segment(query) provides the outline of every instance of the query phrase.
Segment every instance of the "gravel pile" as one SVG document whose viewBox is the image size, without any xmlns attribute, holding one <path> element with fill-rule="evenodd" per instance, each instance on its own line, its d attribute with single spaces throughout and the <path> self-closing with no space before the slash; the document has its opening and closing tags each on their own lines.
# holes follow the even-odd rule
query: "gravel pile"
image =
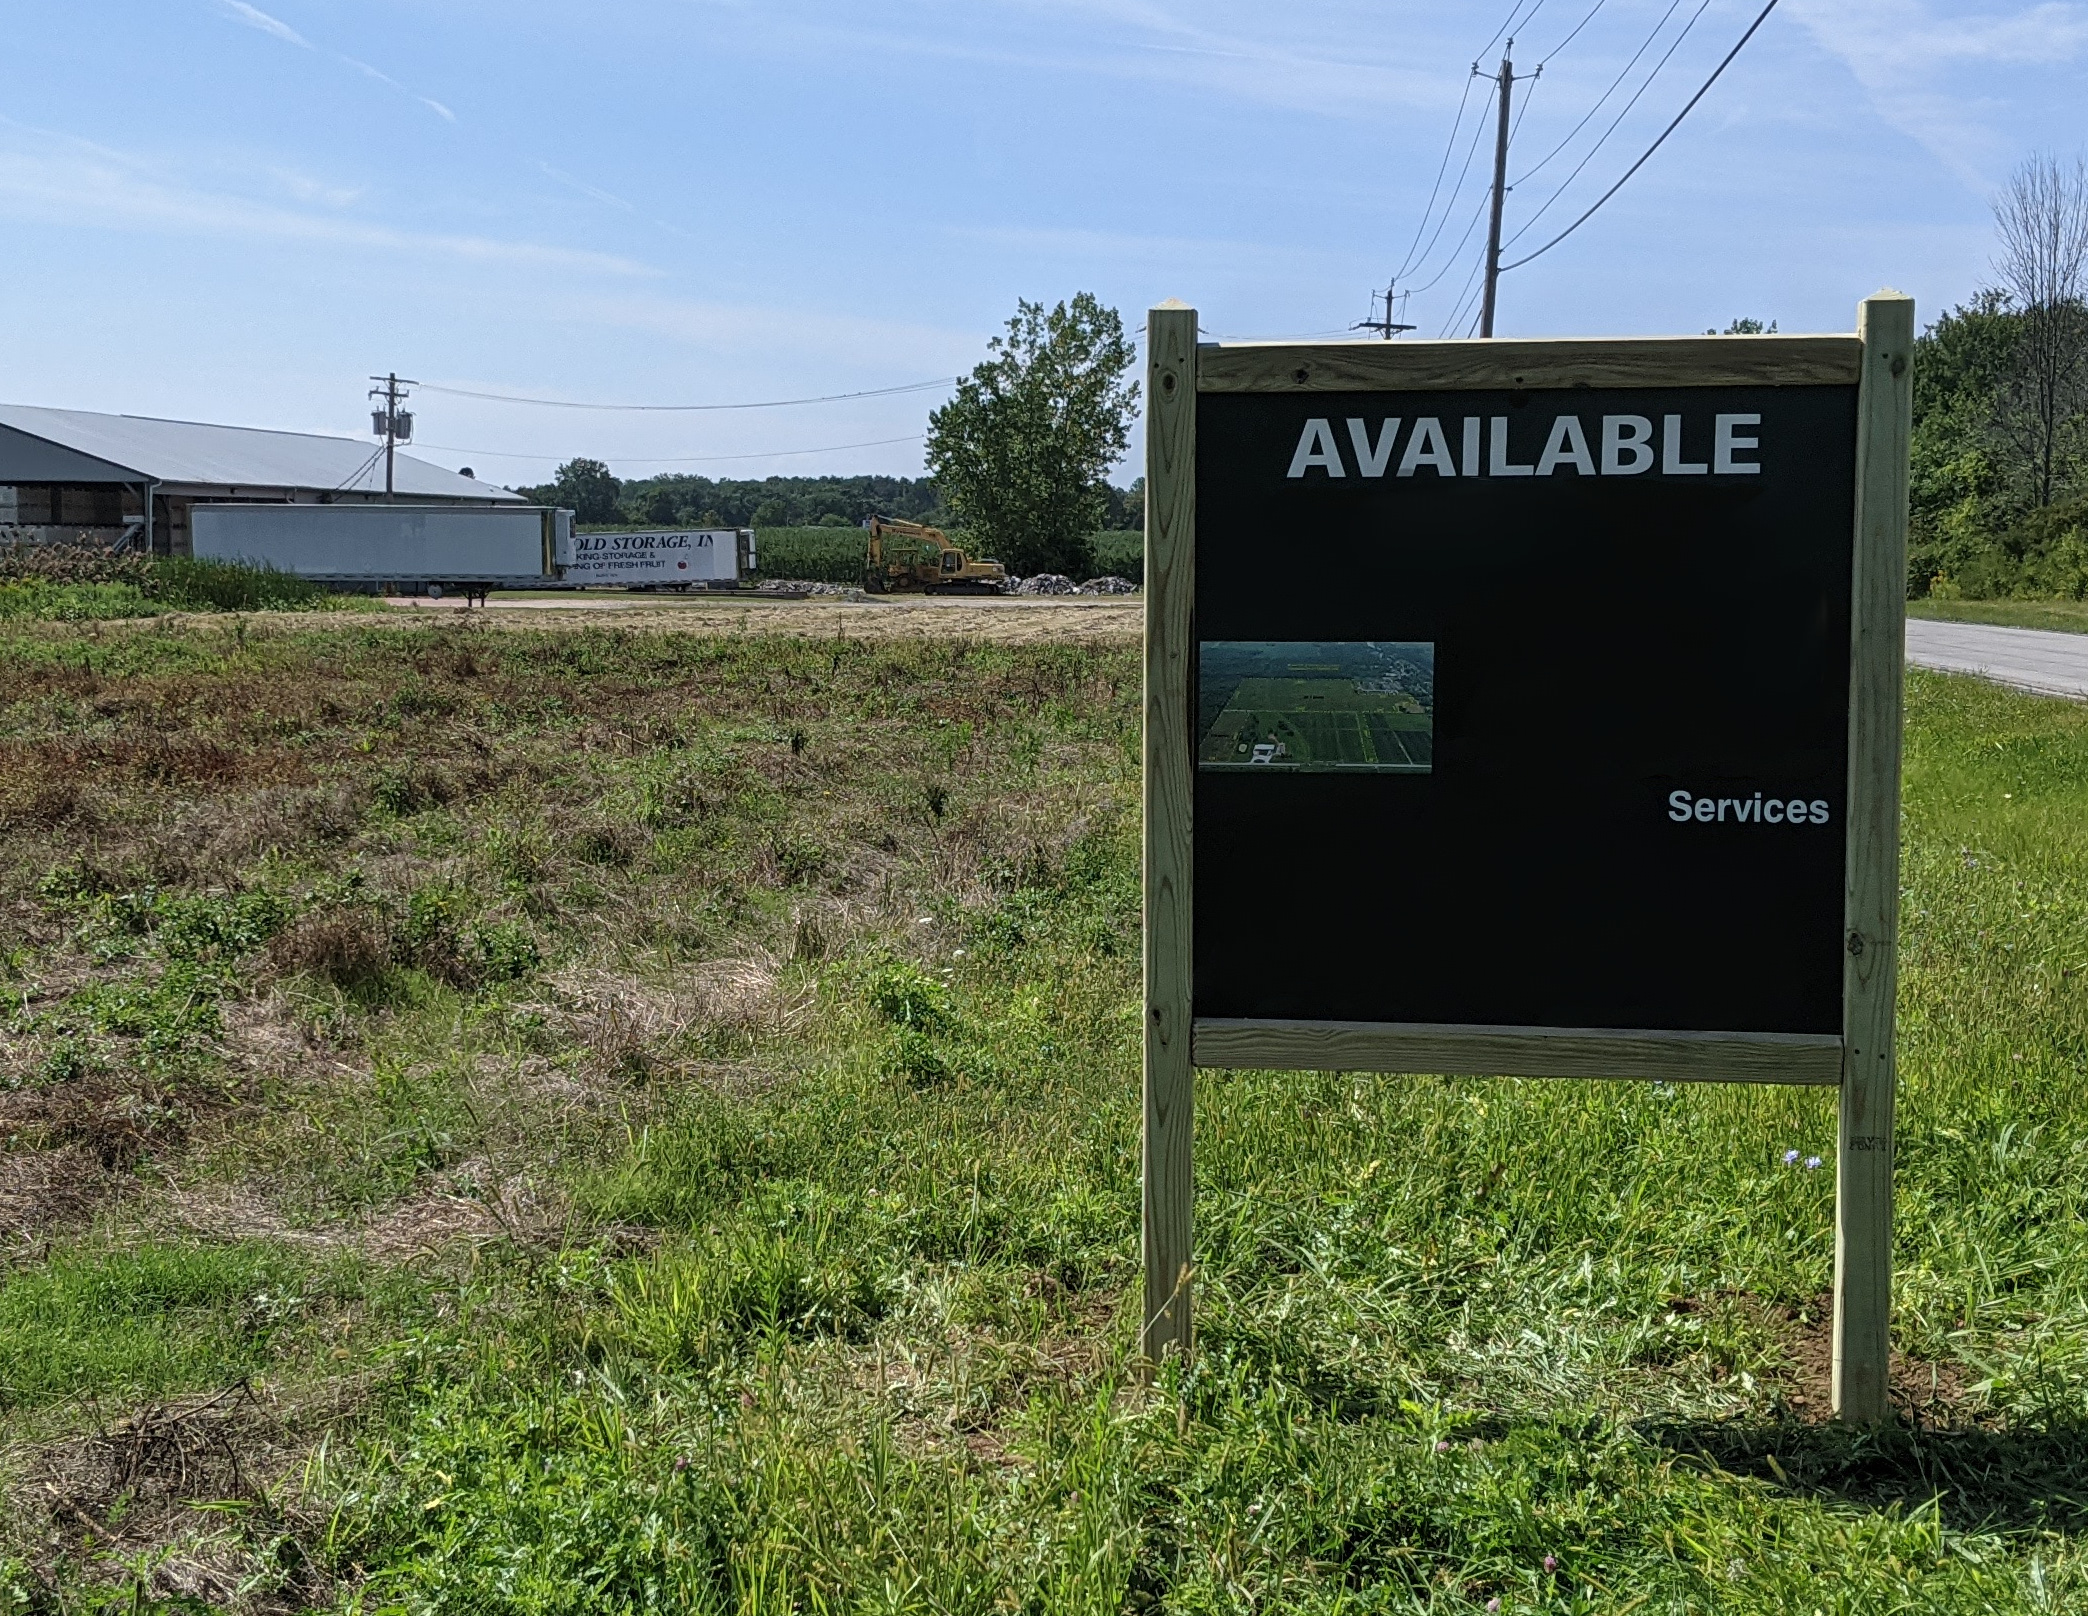
<svg viewBox="0 0 2088 1616">
<path fill-rule="evenodd" d="M 1114 596 L 1134 594 L 1138 592 L 1138 586 L 1126 578 L 1115 575 L 1106 575 L 1080 584 L 1075 592 L 1085 595 L 1109 595 Z"/>
<path fill-rule="evenodd" d="M 750 586 L 757 590 L 808 596 L 829 597 L 853 596 L 862 593 L 858 587 L 822 581 L 779 579 L 759 579 Z"/>
<path fill-rule="evenodd" d="M 1014 582 L 1009 592 L 1017 595 L 1040 596 L 1072 595 L 1079 592 L 1079 587 L 1069 578 L 1058 574 L 1044 573 Z"/>
</svg>

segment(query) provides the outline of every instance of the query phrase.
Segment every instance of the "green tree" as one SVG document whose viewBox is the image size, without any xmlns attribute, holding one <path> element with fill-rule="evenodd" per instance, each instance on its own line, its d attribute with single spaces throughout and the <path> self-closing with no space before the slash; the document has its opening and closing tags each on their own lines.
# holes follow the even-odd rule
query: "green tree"
<svg viewBox="0 0 2088 1616">
<path fill-rule="evenodd" d="M 620 505 L 621 485 L 603 462 L 576 457 L 560 466 L 550 490 L 552 503 L 574 510 L 576 521 L 585 524 L 610 524 L 623 520 Z"/>
<path fill-rule="evenodd" d="M 1085 291 L 1051 309 L 1022 299 L 1004 334 L 989 341 L 989 357 L 959 383 L 954 398 L 930 415 L 926 458 L 937 487 L 976 549 L 997 557 L 1019 576 L 1049 571 L 1084 578 L 1091 565 L 1089 538 L 1109 513 L 1106 471 L 1123 455 L 1137 408 L 1137 385 L 1125 377 L 1136 356 L 1118 314 Z"/>
<path fill-rule="evenodd" d="M 1913 362 L 1913 416 L 1908 584 L 1910 595 L 1925 595 L 1938 578 L 1970 585 L 1981 593 L 1992 592 L 1996 563 L 1995 540 L 2017 515 L 1993 426 L 2000 398 L 2017 368 L 2024 321 L 2002 292 L 1986 291 L 1967 304 L 1946 312 L 1916 340 Z"/>
<path fill-rule="evenodd" d="M 1127 489 L 1107 488 L 1108 505 L 1107 526 L 1114 530 L 1141 530 L 1144 525 L 1145 493 L 1145 478 L 1141 474 Z"/>
</svg>

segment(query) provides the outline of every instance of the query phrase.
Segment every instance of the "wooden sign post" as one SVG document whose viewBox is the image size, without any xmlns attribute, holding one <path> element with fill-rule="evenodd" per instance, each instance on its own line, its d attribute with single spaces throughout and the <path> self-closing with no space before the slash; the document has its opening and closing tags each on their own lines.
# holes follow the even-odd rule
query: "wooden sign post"
<svg viewBox="0 0 2088 1616">
<path fill-rule="evenodd" d="M 1194 310 L 1170 302 L 1149 314 L 1145 724 L 1144 1354 L 1151 1363 L 1192 1346 L 1193 1071 L 1195 1066 L 1798 1083 L 1841 1087 L 1833 1397 L 1843 1419 L 1872 1423 L 1888 1416 L 1899 765 L 1913 308 L 1891 292 L 1866 300 L 1854 336 L 1199 345 Z"/>
</svg>

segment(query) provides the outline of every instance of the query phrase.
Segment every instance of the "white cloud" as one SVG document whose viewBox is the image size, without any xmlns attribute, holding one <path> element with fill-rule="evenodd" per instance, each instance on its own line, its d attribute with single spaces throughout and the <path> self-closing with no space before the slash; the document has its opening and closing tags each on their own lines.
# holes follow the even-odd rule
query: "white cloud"
<svg viewBox="0 0 2088 1616">
<path fill-rule="evenodd" d="M 582 195 L 616 209 L 643 218 L 653 227 L 683 240 L 698 240 L 696 235 L 666 220 L 641 211 L 637 205 L 617 194 L 589 184 L 550 164 L 540 160 L 537 166 L 546 176 Z"/>
<path fill-rule="evenodd" d="M 432 110 L 452 125 L 458 122 L 455 112 L 443 103 L 414 91 L 399 81 L 364 61 L 344 54 L 339 56 L 338 60 L 373 80 L 409 97 Z"/>
<path fill-rule="evenodd" d="M 220 5 L 227 14 L 251 27 L 298 47 L 309 50 L 315 47 L 287 24 L 243 0 L 220 0 Z"/>
<path fill-rule="evenodd" d="M 333 208 L 351 206 L 363 193 L 361 189 L 330 185 L 287 168 L 273 167 L 267 171 L 286 193 L 301 202 L 320 203 Z"/>
<path fill-rule="evenodd" d="M 15 138 L 0 142 L 0 216 L 77 226 L 86 220 L 103 227 L 218 238 L 315 242 L 616 278 L 649 277 L 661 273 L 651 266 L 612 254 L 463 234 L 403 230 L 372 221 L 299 210 L 189 183 L 128 154 L 0 120 Z M 278 170 L 272 177 L 297 197 L 344 207 L 355 193 L 331 192 L 309 181 L 307 192 Z"/>
<path fill-rule="evenodd" d="M 1281 8 L 1151 3 L 1147 0 L 1005 0 L 962 10 L 923 0 L 856 8 L 860 21 L 838 7 L 785 0 L 759 11 L 736 5 L 712 6 L 767 44 L 857 55 L 881 53 L 925 59 L 993 64 L 1122 80 L 1187 85 L 1238 100 L 1331 116 L 1367 115 L 1395 107 L 1433 108 L 1455 101 L 1460 64 L 1453 48 L 1433 49 L 1419 14 L 1386 21 L 1382 6 L 1359 4 Z M 1220 27 L 1207 20 L 1228 10 L 1238 15 Z"/>
<path fill-rule="evenodd" d="M 366 76 L 403 94 L 411 94 L 403 84 L 364 61 L 346 55 L 342 55 L 337 59 Z"/>
<path fill-rule="evenodd" d="M 1841 59 L 1868 94 L 1873 108 L 1884 121 L 1921 143 L 1973 189 L 1985 190 L 1992 182 L 1994 167 L 2012 154 L 1994 125 L 2010 97 L 2010 85 L 1996 82 L 1990 95 L 1975 92 L 1966 80 L 1980 68 L 2034 69 L 2072 64 L 2088 47 L 2088 6 L 2051 2 L 2014 10 L 1961 10 L 1947 15 L 1926 0 L 1797 0 L 1791 11 L 1825 50 Z"/>
<path fill-rule="evenodd" d="M 562 298 L 545 315 L 595 325 L 637 330 L 702 347 L 708 352 L 761 358 L 771 365 L 779 356 L 815 358 L 820 369 L 831 375 L 837 366 L 855 366 L 871 376 L 924 377 L 968 368 L 982 358 L 986 333 L 806 309 L 714 302 L 638 293 L 611 293 Z"/>
<path fill-rule="evenodd" d="M 1348 263 L 1348 254 L 1304 243 L 1180 236 L 1069 227 L 989 226 L 958 225 L 947 228 L 948 235 L 1034 256 L 1048 256 L 1099 264 L 1131 264 L 1169 268 L 1186 263 L 1247 264 L 1320 275 Z"/>
<path fill-rule="evenodd" d="M 539 161 L 538 167 L 547 176 L 575 191 L 597 201 L 626 212 L 636 212 L 633 204 L 615 194 L 587 184 L 546 162 Z"/>
</svg>

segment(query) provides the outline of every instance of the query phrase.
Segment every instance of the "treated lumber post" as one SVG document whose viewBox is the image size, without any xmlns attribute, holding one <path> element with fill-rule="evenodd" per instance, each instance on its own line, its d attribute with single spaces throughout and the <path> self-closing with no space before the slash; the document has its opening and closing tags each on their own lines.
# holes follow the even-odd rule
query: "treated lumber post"
<svg viewBox="0 0 2088 1616">
<path fill-rule="evenodd" d="M 1848 819 L 1844 954 L 1844 1061 L 1839 1114 L 1833 1370 L 1833 1407 L 1844 1422 L 1874 1424 L 1888 1419 L 1895 1091 L 1895 1013 L 1901 739 L 1903 706 L 1905 558 L 1908 509 L 1914 307 L 1911 298 L 1888 290 L 1865 300 L 1858 315 L 1864 362 L 1859 389 L 1851 639 Z"/>
<path fill-rule="evenodd" d="M 1193 1069 L 1191 1043 L 1191 748 L 1189 703 L 1192 698 L 1197 312 L 1172 300 L 1148 312 L 1144 738 L 1144 1103 L 1142 1237 L 1144 1307 L 1140 1349 L 1148 1371 L 1172 1351 L 1187 1353 L 1191 1343 Z"/>
</svg>

